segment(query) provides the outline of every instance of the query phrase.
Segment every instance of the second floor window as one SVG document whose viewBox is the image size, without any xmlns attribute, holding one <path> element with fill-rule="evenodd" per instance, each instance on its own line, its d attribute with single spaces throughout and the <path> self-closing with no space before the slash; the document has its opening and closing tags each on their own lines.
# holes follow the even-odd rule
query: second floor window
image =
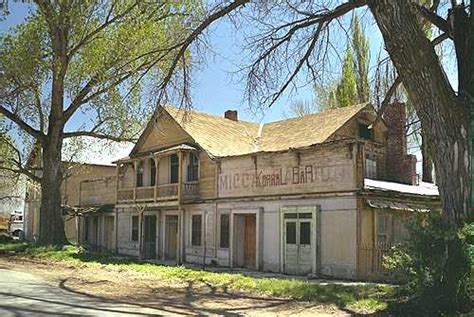
<svg viewBox="0 0 474 317">
<path fill-rule="evenodd" d="M 377 164 L 376 160 L 368 158 L 366 158 L 365 163 L 365 176 L 366 178 L 375 179 L 377 178 Z"/>
<path fill-rule="evenodd" d="M 358 124 L 359 132 L 359 137 L 369 140 L 373 139 L 372 129 L 369 128 L 369 125 L 361 123 Z"/>
<path fill-rule="evenodd" d="M 150 186 L 155 186 L 156 182 L 156 166 L 154 158 L 149 160 L 150 168 Z"/>
<path fill-rule="evenodd" d="M 140 161 L 139 161 L 136 166 L 137 166 L 136 173 L 136 187 L 142 187 L 143 185 L 143 163 Z"/>
<path fill-rule="evenodd" d="M 178 176 L 179 164 L 179 160 L 177 154 L 173 154 L 171 155 L 170 156 L 170 182 L 171 184 L 178 183 Z"/>
<path fill-rule="evenodd" d="M 187 180 L 190 181 L 197 181 L 198 179 L 198 157 L 193 153 L 189 153 L 189 160 L 187 168 Z"/>
</svg>

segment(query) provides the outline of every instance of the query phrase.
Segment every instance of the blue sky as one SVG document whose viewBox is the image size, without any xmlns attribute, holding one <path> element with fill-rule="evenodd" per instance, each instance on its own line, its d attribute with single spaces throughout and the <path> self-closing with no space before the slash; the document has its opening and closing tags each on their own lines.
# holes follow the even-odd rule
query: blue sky
<svg viewBox="0 0 474 317">
<path fill-rule="evenodd" d="M 212 51 L 208 51 L 207 62 L 194 73 L 193 99 L 195 108 L 201 111 L 222 115 L 226 109 L 238 109 L 240 119 L 258 122 L 262 121 L 267 122 L 284 118 L 288 112 L 286 106 L 293 100 L 309 100 L 313 95 L 311 86 L 301 89 L 294 95 L 284 97 L 271 108 L 266 110 L 261 113 L 255 114 L 248 110 L 248 106 L 243 100 L 244 84 L 235 73 L 240 62 L 245 59 L 239 46 L 243 41 L 242 34 L 225 18 L 212 26 L 208 33 L 208 40 Z M 7 16 L 5 20 L 0 22 L 0 32 L 5 32 L 11 27 L 23 21 L 28 13 L 28 5 L 21 3 L 10 1 L 9 6 L 11 14 Z M 377 29 L 369 26 L 367 31 L 371 44 L 371 61 L 374 62 L 381 44 L 381 36 Z M 79 115 L 76 120 L 81 120 Z"/>
<path fill-rule="evenodd" d="M 296 94 L 290 96 L 286 95 L 270 109 L 266 109 L 263 113 L 254 114 L 248 110 L 248 106 L 243 100 L 244 84 L 235 73 L 239 64 L 246 58 L 242 53 L 240 45 L 244 40 L 243 34 L 238 30 L 225 18 L 212 26 L 208 33 L 208 40 L 213 52 L 208 52 L 207 63 L 194 73 L 194 84 L 192 92 L 195 108 L 201 111 L 222 115 L 226 109 L 238 109 L 240 118 L 248 121 L 267 122 L 284 118 L 288 113 L 287 105 L 295 100 L 309 100 L 313 95 L 312 88 L 308 87 L 298 90 Z M 5 20 L 0 22 L 0 32 L 4 32 L 12 26 L 22 22 L 28 13 L 28 6 L 11 0 L 9 4 L 11 13 Z M 370 42 L 371 69 L 373 69 L 380 49 L 383 44 L 381 34 L 375 25 L 365 22 L 365 30 Z M 454 75 L 455 65 L 448 63 L 447 68 L 448 76 L 454 81 Z M 357 9 L 359 15 L 369 14 L 366 9 Z M 344 40 L 340 43 L 341 50 L 340 55 L 344 54 Z M 77 116 L 74 120 L 80 120 L 82 116 Z M 78 121 L 72 125 L 81 125 Z"/>
</svg>

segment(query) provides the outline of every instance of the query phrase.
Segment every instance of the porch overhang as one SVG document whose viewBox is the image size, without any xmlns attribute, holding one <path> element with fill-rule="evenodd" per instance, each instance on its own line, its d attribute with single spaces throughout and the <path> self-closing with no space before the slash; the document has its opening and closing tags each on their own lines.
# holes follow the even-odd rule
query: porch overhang
<svg viewBox="0 0 474 317">
<path fill-rule="evenodd" d="M 375 209 L 395 212 L 399 211 L 418 212 L 428 212 L 431 210 L 427 206 L 423 205 L 396 201 L 392 201 L 377 199 L 365 199 L 366 204 L 370 207 Z"/>
</svg>

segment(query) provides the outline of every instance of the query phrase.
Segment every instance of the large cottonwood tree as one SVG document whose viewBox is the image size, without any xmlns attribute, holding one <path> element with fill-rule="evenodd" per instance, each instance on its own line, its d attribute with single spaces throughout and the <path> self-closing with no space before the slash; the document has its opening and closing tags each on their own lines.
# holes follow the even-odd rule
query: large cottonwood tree
<svg viewBox="0 0 474 317">
<path fill-rule="evenodd" d="M 158 82 L 171 66 L 175 55 L 202 17 L 203 8 L 200 1 L 101 1 L 97 0 L 79 1 L 57 1 L 39 0 L 32 3 L 31 12 L 25 21 L 0 37 L 0 111 L 10 123 L 15 124 L 15 132 L 26 134 L 40 145 L 42 154 L 41 175 L 20 164 L 16 169 L 41 184 L 40 228 L 39 244 L 61 244 L 65 242 L 64 225 L 61 213 L 61 197 L 60 190 L 62 175 L 61 163 L 63 142 L 66 138 L 86 136 L 116 140 L 132 139 L 144 117 L 151 112 L 152 105 L 142 102 L 142 92 L 148 90 L 145 84 Z M 185 51 L 184 57 L 190 59 L 190 51 Z M 175 68 L 179 74 L 180 68 L 179 63 Z"/>
</svg>

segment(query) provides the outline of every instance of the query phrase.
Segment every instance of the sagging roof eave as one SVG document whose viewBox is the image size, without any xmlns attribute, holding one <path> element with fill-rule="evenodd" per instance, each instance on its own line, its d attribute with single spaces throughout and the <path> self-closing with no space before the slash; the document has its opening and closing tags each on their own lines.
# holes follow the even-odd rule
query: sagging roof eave
<svg viewBox="0 0 474 317">
<path fill-rule="evenodd" d="M 398 192 L 400 191 L 385 190 L 369 188 L 364 189 L 360 190 L 359 195 L 366 197 L 378 197 L 398 199 L 403 198 L 407 198 L 415 200 L 441 204 L 440 200 L 439 195 L 426 195 L 410 193 Z"/>
</svg>

